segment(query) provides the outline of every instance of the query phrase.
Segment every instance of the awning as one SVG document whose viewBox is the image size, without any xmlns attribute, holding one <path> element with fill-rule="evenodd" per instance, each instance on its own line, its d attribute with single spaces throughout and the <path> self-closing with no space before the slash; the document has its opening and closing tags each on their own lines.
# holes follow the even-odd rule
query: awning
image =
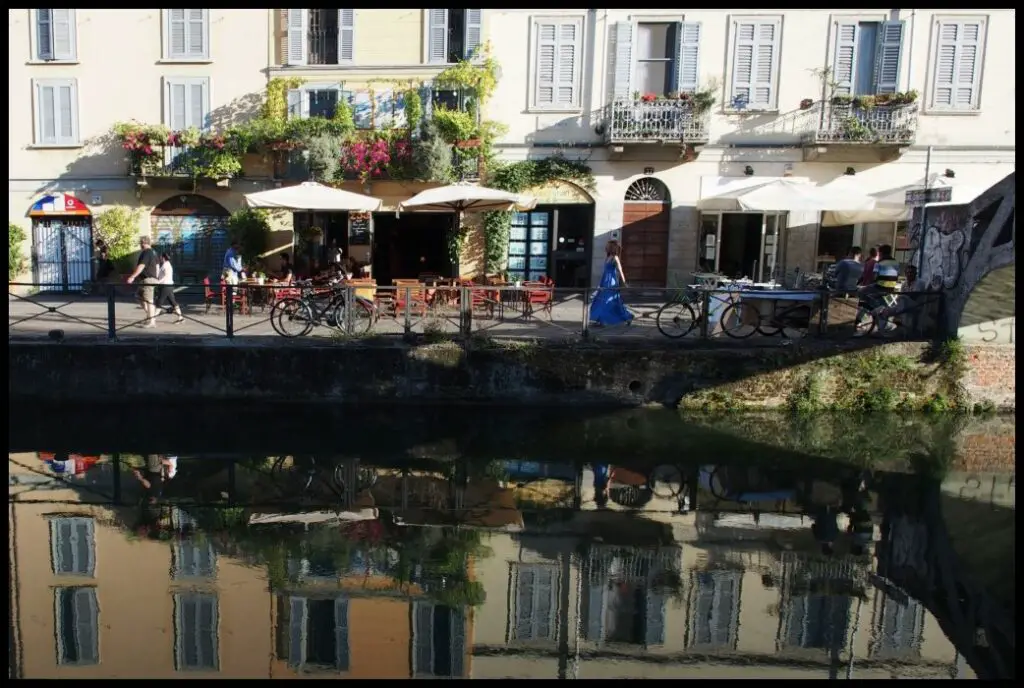
<svg viewBox="0 0 1024 688">
<path fill-rule="evenodd" d="M 857 211 L 874 209 L 876 200 L 864 194 L 842 193 L 816 185 L 804 178 L 764 178 L 759 184 L 756 177 L 749 177 L 749 185 L 734 184 L 740 188 L 726 188 L 710 195 L 704 195 L 705 187 L 702 179 L 702 196 L 697 206 L 703 210 L 767 212 L 806 211 L 821 212 L 829 210 Z M 727 182 L 718 187 L 729 187 Z"/>
<path fill-rule="evenodd" d="M 247 205 L 252 208 L 283 209 L 297 211 L 344 211 L 371 212 L 379 210 L 382 203 L 380 199 L 327 186 L 314 182 L 305 182 L 298 185 L 249 194 L 245 196 Z"/>
<path fill-rule="evenodd" d="M 986 166 L 981 169 L 962 171 L 959 176 L 950 178 L 938 173 L 932 173 L 927 181 L 923 176 L 911 182 L 899 186 L 869 191 L 870 195 L 876 199 L 876 206 L 871 210 L 851 212 L 836 209 L 823 215 L 822 226 L 836 226 L 862 223 L 906 221 L 910 219 L 912 209 L 905 205 L 906 191 L 928 187 L 934 188 L 951 188 L 952 197 L 949 202 L 931 204 L 927 207 L 937 207 L 969 204 L 990 188 L 1014 172 L 1016 168 L 1000 166 Z M 822 188 L 830 188 L 840 193 L 849 192 L 862 193 L 867 184 L 852 175 L 845 175 L 825 184 Z"/>
<path fill-rule="evenodd" d="M 425 211 L 472 212 L 519 210 L 529 210 L 536 206 L 536 199 L 532 197 L 464 182 L 460 182 L 450 185 L 426 190 L 399 204 L 399 210 Z"/>
</svg>

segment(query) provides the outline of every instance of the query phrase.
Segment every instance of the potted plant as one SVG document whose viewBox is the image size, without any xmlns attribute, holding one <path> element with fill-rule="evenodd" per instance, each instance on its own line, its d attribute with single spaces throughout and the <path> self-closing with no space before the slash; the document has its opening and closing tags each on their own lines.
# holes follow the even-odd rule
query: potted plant
<svg viewBox="0 0 1024 688">
<path fill-rule="evenodd" d="M 862 95 L 853 97 L 852 103 L 855 108 L 866 110 L 874 108 L 876 103 L 874 96 L 868 95 Z"/>
<path fill-rule="evenodd" d="M 799 110 L 807 110 L 813 107 L 815 103 L 815 100 L 811 98 L 805 98 L 800 101 Z"/>
<path fill-rule="evenodd" d="M 831 104 L 838 106 L 847 106 L 851 105 L 853 101 L 853 97 L 849 95 L 834 95 L 831 99 Z"/>
</svg>

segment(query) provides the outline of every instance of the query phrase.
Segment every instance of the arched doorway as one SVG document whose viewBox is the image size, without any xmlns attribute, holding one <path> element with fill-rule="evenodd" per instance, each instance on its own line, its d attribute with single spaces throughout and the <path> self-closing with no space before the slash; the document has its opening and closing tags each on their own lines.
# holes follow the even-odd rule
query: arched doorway
<svg viewBox="0 0 1024 688">
<path fill-rule="evenodd" d="M 644 177 L 633 182 L 626 191 L 621 237 L 623 270 L 628 284 L 639 287 L 665 287 L 668 267 L 668 244 L 670 220 L 670 194 L 664 183 L 654 177 Z"/>
<path fill-rule="evenodd" d="M 151 214 L 151 227 L 155 249 L 161 252 L 165 251 L 171 254 L 176 279 L 184 283 L 198 283 L 208 276 L 213 280 L 219 276 L 223 262 L 223 256 L 230 243 L 228 229 L 229 213 L 222 205 L 204 196 L 195 194 L 181 194 L 170 197 L 157 206 Z"/>
<path fill-rule="evenodd" d="M 91 212 L 85 204 L 73 196 L 62 193 L 44 195 L 32 205 L 28 214 L 32 221 L 32 259 L 34 279 L 39 285 L 40 291 L 80 291 L 84 283 L 92 278 L 92 257 L 93 249 Z"/>
<path fill-rule="evenodd" d="M 558 288 L 586 289 L 590 283 L 591 257 L 594 233 L 594 203 L 592 197 L 583 189 L 569 181 L 557 179 L 529 189 L 525 193 L 537 199 L 537 206 L 529 213 L 514 213 L 509 243 L 509 271 L 512 279 L 535 279 L 541 276 L 551 277 Z"/>
</svg>

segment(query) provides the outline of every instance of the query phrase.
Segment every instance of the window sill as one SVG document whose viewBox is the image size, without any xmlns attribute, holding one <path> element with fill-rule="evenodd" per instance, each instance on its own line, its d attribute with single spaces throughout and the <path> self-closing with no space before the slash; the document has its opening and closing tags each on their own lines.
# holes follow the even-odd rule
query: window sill
<svg viewBox="0 0 1024 688">
<path fill-rule="evenodd" d="M 923 115 L 930 116 L 951 116 L 955 117 L 962 116 L 977 116 L 983 113 L 979 110 L 929 110 L 927 109 L 922 112 Z"/>
<path fill-rule="evenodd" d="M 583 112 L 582 108 L 577 107 L 555 108 L 548 108 L 532 106 L 526 109 L 526 114 L 535 114 L 539 115 L 550 114 L 570 114 L 579 115 Z"/>
<path fill-rule="evenodd" d="M 31 144 L 26 148 L 30 150 L 67 150 L 80 149 L 84 148 L 84 144 L 80 143 L 75 143 L 73 144 Z"/>
<path fill-rule="evenodd" d="M 77 59 L 61 60 L 29 60 L 24 64 L 32 66 L 53 65 L 71 65 L 71 66 L 80 64 L 80 63 Z"/>
<path fill-rule="evenodd" d="M 157 64 L 212 64 L 213 60 L 209 58 L 165 58 L 157 61 Z"/>
<path fill-rule="evenodd" d="M 741 115 L 745 114 L 768 115 L 779 115 L 780 113 L 779 108 L 757 108 L 749 107 L 741 109 L 731 108 L 726 107 L 722 109 L 722 112 L 727 115 Z"/>
</svg>

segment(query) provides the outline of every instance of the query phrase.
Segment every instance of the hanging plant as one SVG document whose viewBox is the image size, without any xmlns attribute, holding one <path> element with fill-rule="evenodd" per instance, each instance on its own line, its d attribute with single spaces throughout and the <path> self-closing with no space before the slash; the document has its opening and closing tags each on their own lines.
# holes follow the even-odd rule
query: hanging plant
<svg viewBox="0 0 1024 688">
<path fill-rule="evenodd" d="M 372 178 L 381 177 L 391 162 L 392 152 L 388 140 L 381 138 L 369 141 L 363 140 L 356 140 L 349 143 L 341 158 L 342 165 L 346 171 L 354 174 L 364 183 Z"/>
</svg>

